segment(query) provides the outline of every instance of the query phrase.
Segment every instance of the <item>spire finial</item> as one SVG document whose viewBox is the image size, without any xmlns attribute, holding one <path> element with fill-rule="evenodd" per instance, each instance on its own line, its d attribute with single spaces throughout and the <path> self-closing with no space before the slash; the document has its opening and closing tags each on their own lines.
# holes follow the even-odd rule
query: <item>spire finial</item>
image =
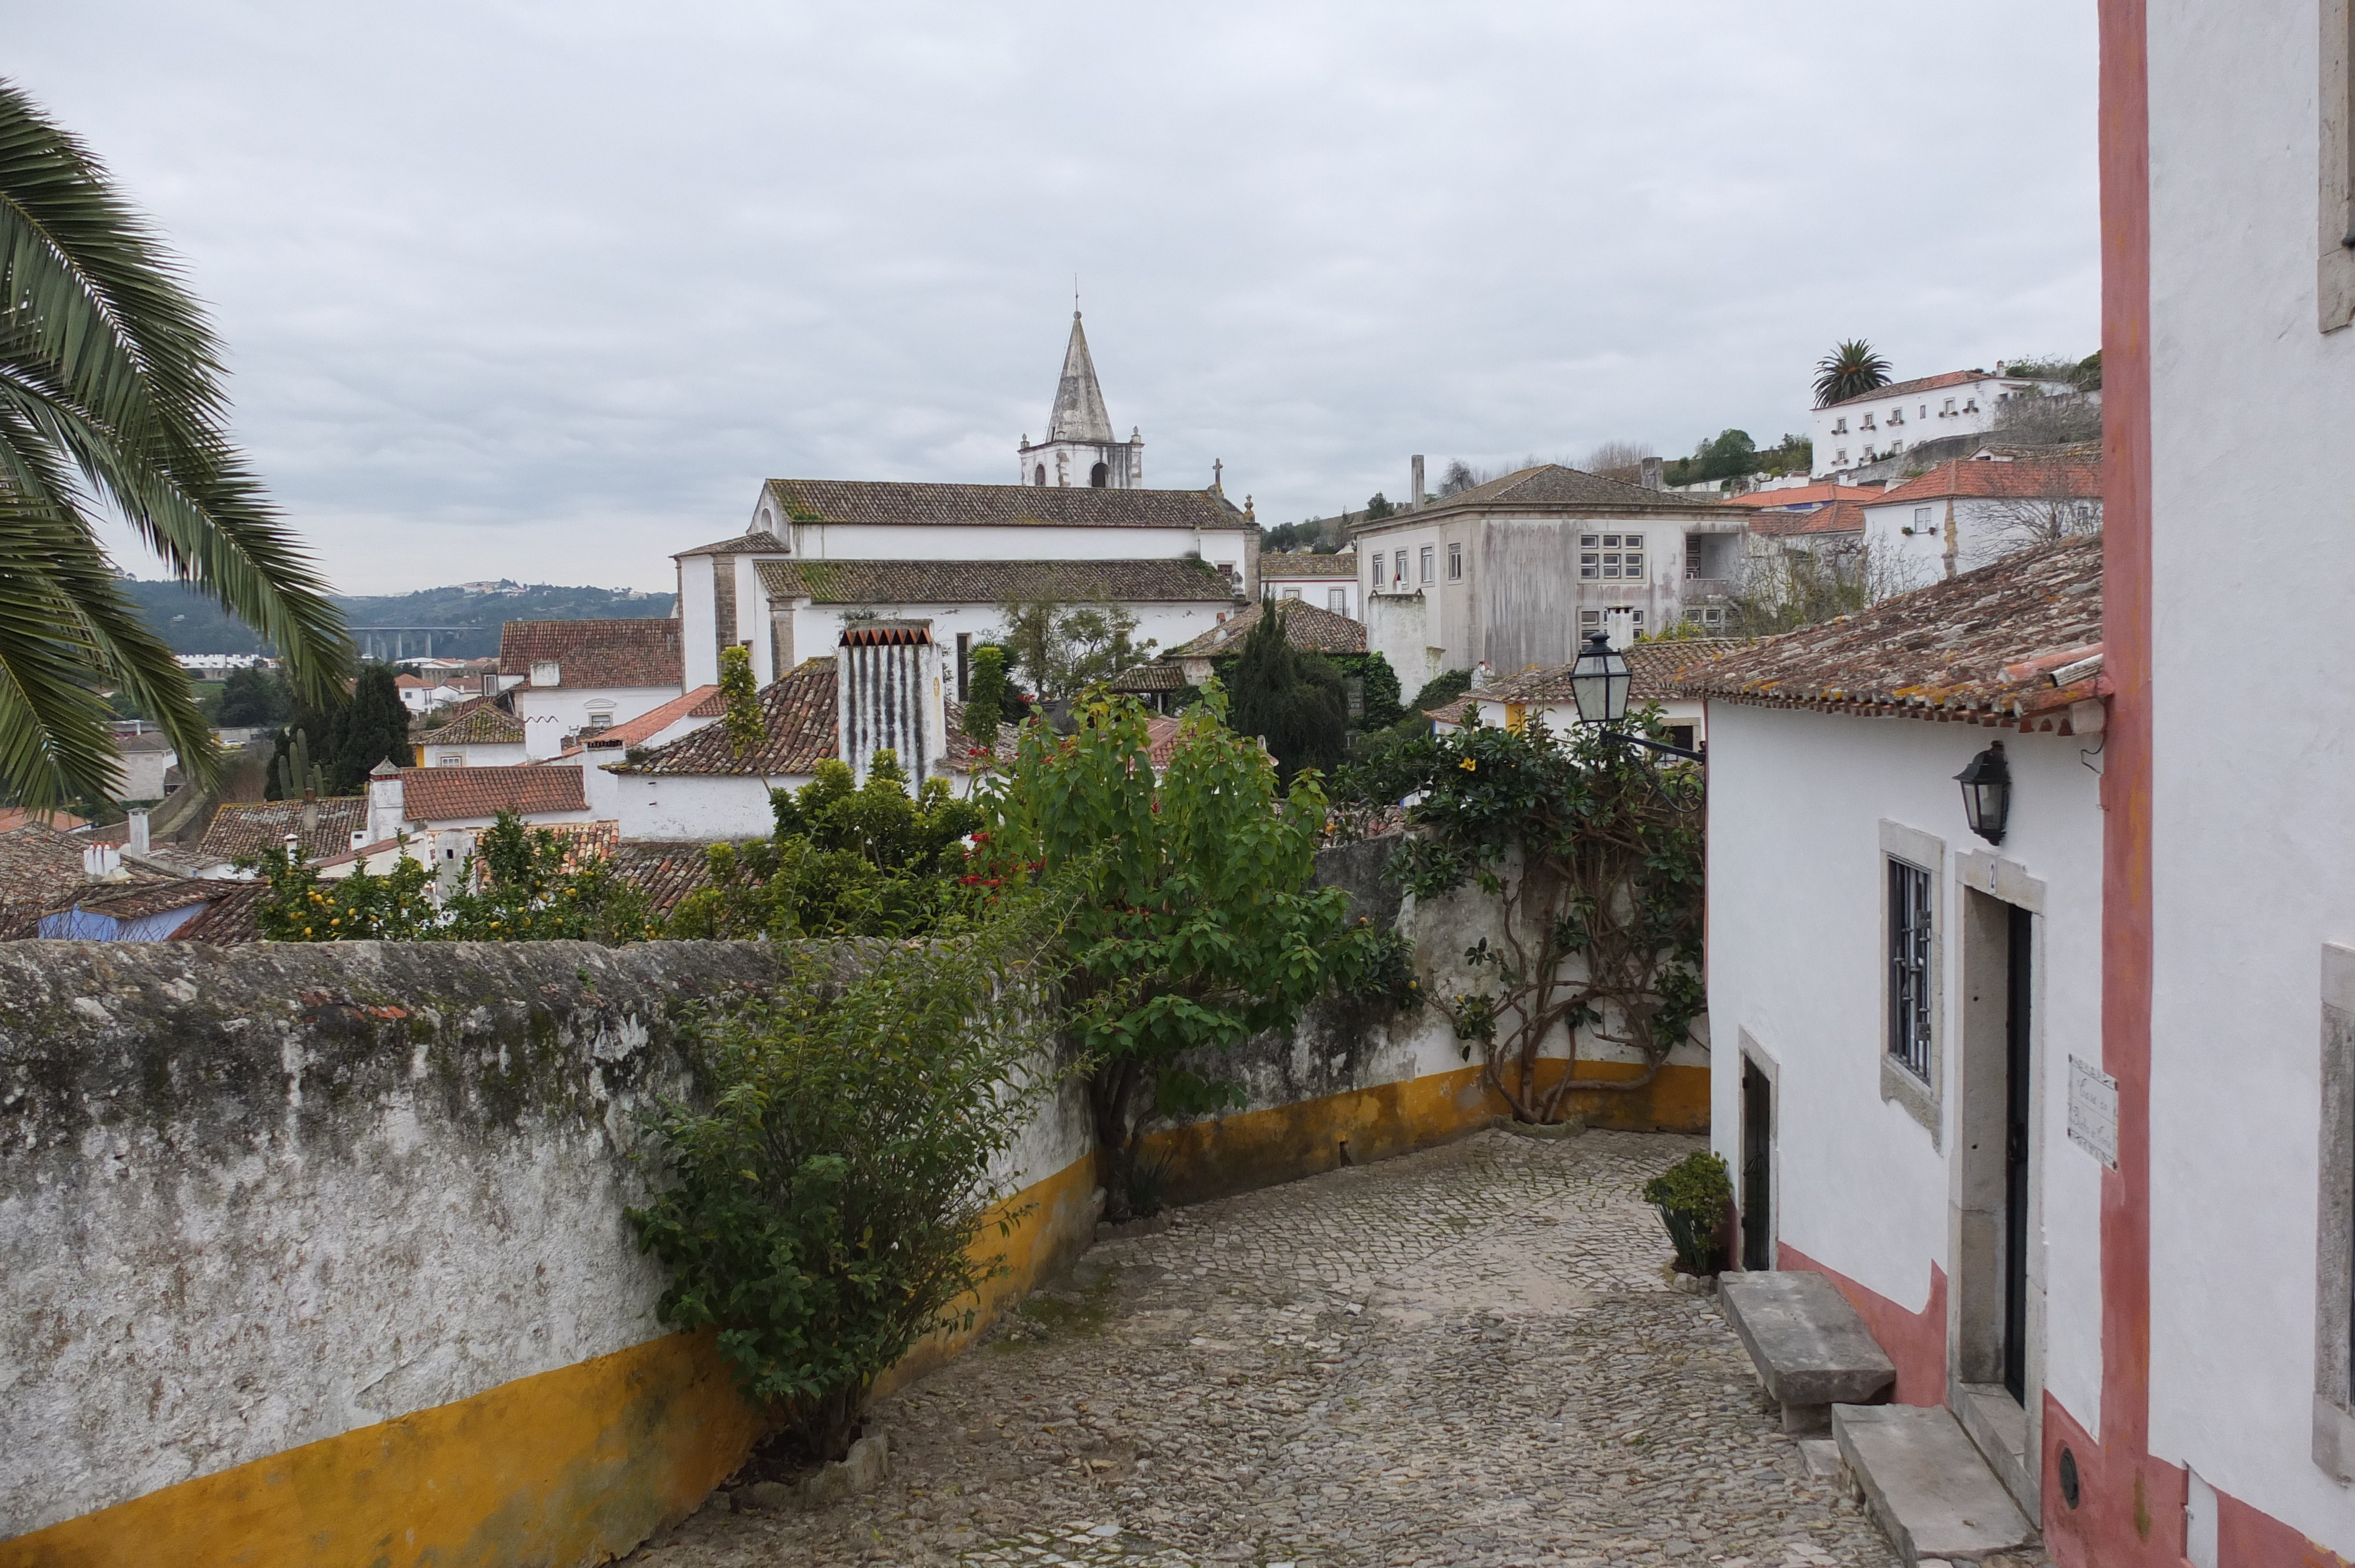
<svg viewBox="0 0 2355 1568">
<path fill-rule="evenodd" d="M 1077 320 L 1081 313 L 1079 278 L 1075 272 L 1074 277 L 1074 315 Z"/>
</svg>

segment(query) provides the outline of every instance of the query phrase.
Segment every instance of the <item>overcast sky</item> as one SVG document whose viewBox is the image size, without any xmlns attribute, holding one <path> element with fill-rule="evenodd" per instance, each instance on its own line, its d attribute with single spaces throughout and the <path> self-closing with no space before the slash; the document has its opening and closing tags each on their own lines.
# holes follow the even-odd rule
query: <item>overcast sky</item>
<svg viewBox="0 0 2355 1568">
<path fill-rule="evenodd" d="M 1113 420 L 1143 428 L 1149 485 L 1200 486 L 1223 458 L 1229 491 L 1269 524 L 1403 492 L 1411 452 L 1494 466 L 1530 454 L 1575 461 L 1604 438 L 1641 440 L 1673 456 L 1729 425 L 1767 442 L 1804 425 L 1811 366 L 1840 336 L 1870 337 L 1902 377 L 2098 345 L 2094 5 L 1987 0 L 1964 10 L 1910 0 L 1536 0 L 1524 4 L 859 5 L 160 3 L 13 7 L 0 68 L 91 144 L 178 251 L 230 348 L 239 438 L 342 592 L 391 592 L 482 577 L 668 588 L 671 552 L 741 530 L 765 475 L 1013 482 L 1018 440 L 1044 433 L 1077 277 Z"/>
</svg>

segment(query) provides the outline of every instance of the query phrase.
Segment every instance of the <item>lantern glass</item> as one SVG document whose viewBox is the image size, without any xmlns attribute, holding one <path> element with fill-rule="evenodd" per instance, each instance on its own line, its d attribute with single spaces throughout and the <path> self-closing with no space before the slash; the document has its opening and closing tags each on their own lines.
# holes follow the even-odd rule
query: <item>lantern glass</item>
<svg viewBox="0 0 2355 1568">
<path fill-rule="evenodd" d="M 2002 743 L 1998 741 L 1981 752 L 1955 778 L 1961 788 L 1966 821 L 1973 832 L 1991 843 L 2000 844 L 2006 833 L 2011 789 L 2011 781 Z"/>
<path fill-rule="evenodd" d="M 1592 725 L 1616 725 L 1625 717 L 1633 676 L 1625 655 L 1611 647 L 1607 632 L 1592 632 L 1572 668 L 1571 680 L 1572 693 L 1582 723 Z"/>
</svg>

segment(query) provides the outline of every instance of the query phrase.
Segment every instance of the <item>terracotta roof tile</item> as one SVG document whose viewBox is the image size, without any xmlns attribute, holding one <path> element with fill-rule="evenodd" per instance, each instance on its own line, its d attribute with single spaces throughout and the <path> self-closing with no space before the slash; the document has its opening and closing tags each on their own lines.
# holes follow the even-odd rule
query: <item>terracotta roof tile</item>
<svg viewBox="0 0 2355 1568">
<path fill-rule="evenodd" d="M 2071 703 L 2098 695 L 2099 676 L 2083 676 L 2065 688 L 2053 685 L 2051 671 L 2097 653 L 2102 637 L 2102 540 L 2097 534 L 2022 551 L 1986 567 L 1823 624 L 1754 642 L 1683 675 L 1678 688 L 1688 694 L 1753 705 L 2051 727 Z"/>
<path fill-rule="evenodd" d="M 83 839 L 34 821 L 0 832 L 0 939 L 16 939 L 32 936 L 37 917 L 70 898 L 87 885 L 82 856 L 87 844 Z"/>
<path fill-rule="evenodd" d="M 504 810 L 522 817 L 586 810 L 585 779 L 578 767 L 472 767 L 416 768 L 401 770 L 403 819 L 429 823 L 493 817 Z"/>
<path fill-rule="evenodd" d="M 1105 683 L 1110 691 L 1127 693 L 1174 692 L 1185 689 L 1188 683 L 1182 671 L 1178 665 L 1156 661 L 1120 673 Z"/>
<path fill-rule="evenodd" d="M 1747 645 L 1743 640 L 1726 638 L 1688 638 L 1636 642 L 1623 650 L 1631 669 L 1630 701 L 1640 703 L 1661 701 L 1678 694 L 1677 675 L 1686 669 Z M 1470 709 L 1478 703 L 1518 703 L 1550 705 L 1572 703 L 1570 663 L 1530 670 L 1487 684 L 1439 709 L 1429 710 L 1429 716 L 1446 722 L 1467 723 Z"/>
<path fill-rule="evenodd" d="M 817 761 L 837 756 L 837 687 L 833 659 L 811 659 L 760 692 L 766 740 L 739 758 L 729 743 L 724 725 L 715 724 L 612 768 L 613 772 L 635 775 L 775 776 L 810 773 Z"/>
<path fill-rule="evenodd" d="M 1946 498 L 2038 499 L 2051 496 L 2096 500 L 2104 494 L 2099 454 L 2084 453 L 2055 458 L 2008 460 L 1952 460 L 1885 493 L 1874 504 L 1891 504 Z"/>
<path fill-rule="evenodd" d="M 1955 386 L 1999 378 L 1978 369 L 1946 373 L 1888 385 L 1832 404 L 1817 405 L 1818 408 L 1848 407 L 1861 403 L 1889 400 Z"/>
<path fill-rule="evenodd" d="M 1518 471 L 1455 494 L 1430 498 L 1422 511 L 1401 511 L 1390 518 L 1357 524 L 1352 532 L 1361 535 L 1399 524 L 1428 520 L 1433 514 L 1465 509 L 1525 508 L 1550 512 L 1583 513 L 1604 515 L 1668 512 L 1701 515 L 1721 513 L 1721 500 L 1657 491 L 1552 463 Z"/>
<path fill-rule="evenodd" d="M 703 555 L 764 554 L 786 554 L 787 546 L 771 531 L 755 529 L 710 544 L 677 553 L 677 556 Z"/>
<path fill-rule="evenodd" d="M 599 730 L 584 732 L 581 738 L 593 749 L 636 746 L 687 717 L 717 718 L 725 713 L 725 700 L 718 685 L 706 685 L 692 690 L 626 722 Z"/>
<path fill-rule="evenodd" d="M 496 705 L 495 698 L 474 697 L 454 706 L 449 721 L 417 736 L 420 743 L 430 747 L 451 745 L 523 744 L 526 731 L 521 720 Z"/>
<path fill-rule="evenodd" d="M 227 862 L 259 854 L 282 845 L 290 832 L 299 836 L 305 859 L 317 860 L 348 850 L 351 833 L 365 828 L 368 809 L 365 797 L 325 797 L 312 802 L 294 800 L 220 803 L 201 842 L 202 851 Z M 315 807 L 310 827 L 303 825 L 306 808 Z"/>
<path fill-rule="evenodd" d="M 1272 602 L 1280 608 L 1288 645 L 1305 651 L 1344 655 L 1366 652 L 1368 644 L 1365 624 L 1299 600 L 1264 600 L 1235 614 L 1200 636 L 1163 656 L 1166 661 L 1182 658 L 1220 658 L 1240 653 L 1241 645 Z"/>
<path fill-rule="evenodd" d="M 1136 490 L 974 484 L 854 482 L 772 479 L 765 488 L 783 511 L 796 521 L 908 525 L 1009 524 L 1056 526 L 1241 529 L 1257 526 L 1221 495 L 1208 490 Z"/>
<path fill-rule="evenodd" d="M 1750 521 L 1751 533 L 1766 537 L 1782 537 L 1860 531 L 1866 526 L 1862 503 L 1842 500 L 1807 511 L 1757 513 Z"/>
<path fill-rule="evenodd" d="M 255 910 L 268 892 L 268 884 L 258 882 L 218 882 L 210 885 L 221 890 L 204 912 L 176 929 L 168 939 L 175 941 L 191 941 L 219 945 L 235 945 L 261 940 Z"/>
<path fill-rule="evenodd" d="M 1035 600 L 1071 602 L 1100 599 L 1121 602 L 1229 602 L 1237 595 L 1237 586 L 1199 558 L 1080 561 L 762 561 L 757 567 L 762 583 L 775 598 L 808 598 L 824 604 L 901 604 L 1008 603 Z"/>
<path fill-rule="evenodd" d="M 570 688 L 599 687 L 615 688 L 676 686 L 683 683 L 679 622 L 674 619 L 659 618 L 505 622 L 503 627 L 498 667 L 503 673 L 528 677 L 535 662 L 556 662 L 560 685 Z"/>
<path fill-rule="evenodd" d="M 1263 552 L 1259 558 L 1259 571 L 1262 577 L 1355 578 L 1359 569 L 1359 556 L 1353 549 L 1332 554 L 1317 554 L 1306 552 Z"/>
<path fill-rule="evenodd" d="M 638 889 L 647 899 L 651 911 L 657 918 L 667 916 L 684 897 L 708 885 L 709 876 L 707 843 L 696 842 L 623 841 L 615 844 L 607 858 L 617 879 Z"/>
<path fill-rule="evenodd" d="M 1884 493 L 1880 486 L 1841 484 L 1833 481 L 1776 490 L 1756 491 L 1721 500 L 1720 505 L 1756 507 L 1764 511 L 1810 509 L 1838 501 L 1877 502 Z"/>
</svg>

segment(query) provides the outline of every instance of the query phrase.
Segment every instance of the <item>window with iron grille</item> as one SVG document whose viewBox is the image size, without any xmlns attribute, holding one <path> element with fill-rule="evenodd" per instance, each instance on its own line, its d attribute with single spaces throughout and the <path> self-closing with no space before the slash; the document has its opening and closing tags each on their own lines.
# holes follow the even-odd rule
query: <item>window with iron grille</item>
<svg viewBox="0 0 2355 1568">
<path fill-rule="evenodd" d="M 1932 877 L 1930 872 L 1892 858 L 1888 863 L 1889 930 L 1889 1055 L 1925 1084 L 1929 1079 L 1931 1046 Z"/>
</svg>

